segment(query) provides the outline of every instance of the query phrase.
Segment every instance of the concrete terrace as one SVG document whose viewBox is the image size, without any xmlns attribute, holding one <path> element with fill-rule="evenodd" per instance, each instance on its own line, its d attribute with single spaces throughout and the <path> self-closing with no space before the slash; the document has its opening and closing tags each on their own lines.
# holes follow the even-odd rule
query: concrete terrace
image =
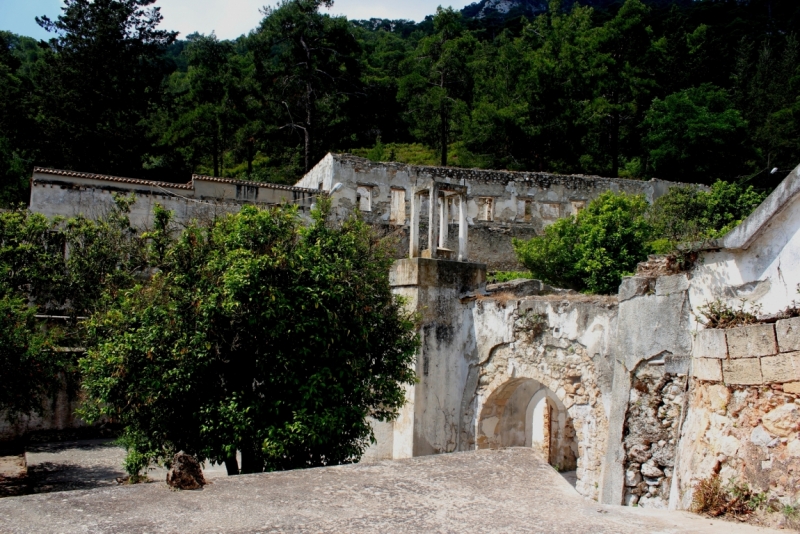
<svg viewBox="0 0 800 534">
<path fill-rule="evenodd" d="M 313 532 L 460 532 L 621 533 L 715 533 L 738 534 L 777 532 L 772 530 L 700 517 L 687 513 L 601 505 L 582 497 L 531 448 L 513 448 L 421 457 L 406 460 L 214 479 L 201 491 L 172 491 L 162 482 L 13 497 L 0 500 L 0 530 L 5 533 L 58 533 Z"/>
</svg>

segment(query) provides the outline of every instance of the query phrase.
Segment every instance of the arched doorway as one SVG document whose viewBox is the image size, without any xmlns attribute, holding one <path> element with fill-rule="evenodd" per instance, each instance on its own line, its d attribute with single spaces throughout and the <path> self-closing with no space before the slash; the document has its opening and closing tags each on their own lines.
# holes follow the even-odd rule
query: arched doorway
<svg viewBox="0 0 800 534">
<path fill-rule="evenodd" d="M 547 462 L 561 470 L 569 471 L 576 469 L 578 452 L 573 424 L 566 408 L 556 394 L 536 380 L 529 378 L 515 378 L 509 380 L 494 390 L 481 407 L 477 431 L 477 445 L 479 449 L 526 446 L 540 449 Z"/>
</svg>

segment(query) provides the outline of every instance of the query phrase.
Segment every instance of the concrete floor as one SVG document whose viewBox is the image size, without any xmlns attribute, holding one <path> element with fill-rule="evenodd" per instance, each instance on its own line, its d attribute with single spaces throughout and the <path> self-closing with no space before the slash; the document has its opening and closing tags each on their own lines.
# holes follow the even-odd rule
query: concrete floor
<svg viewBox="0 0 800 534">
<path fill-rule="evenodd" d="M 5 533 L 52 532 L 66 533 L 187 532 L 399 532 L 404 534 L 438 532 L 621 533 L 707 533 L 744 534 L 778 532 L 741 524 L 712 520 L 686 513 L 603 506 L 579 496 L 564 478 L 542 461 L 532 449 L 517 448 L 431 456 L 402 461 L 334 467 L 212 479 L 213 483 L 198 491 L 172 491 L 162 482 L 130 486 L 103 484 L 97 488 L 0 499 L 0 531 Z M 96 471 L 97 480 L 107 481 L 111 473 Z"/>
</svg>

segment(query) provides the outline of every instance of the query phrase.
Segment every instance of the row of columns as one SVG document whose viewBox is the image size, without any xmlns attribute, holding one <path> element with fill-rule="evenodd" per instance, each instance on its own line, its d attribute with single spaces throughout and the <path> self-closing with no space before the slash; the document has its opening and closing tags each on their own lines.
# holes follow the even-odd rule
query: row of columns
<svg viewBox="0 0 800 534">
<path fill-rule="evenodd" d="M 410 258 L 423 256 L 435 259 L 440 256 L 439 249 L 447 250 L 448 226 L 449 222 L 448 205 L 448 198 L 457 198 L 459 231 L 457 261 L 467 261 L 468 247 L 468 233 L 466 195 L 464 188 L 448 185 L 448 189 L 442 188 L 440 184 L 434 182 L 426 188 L 414 189 L 412 193 L 410 235 Z M 419 243 L 420 239 L 420 222 L 422 199 L 425 195 L 429 198 L 428 207 L 428 249 L 421 253 Z"/>
</svg>

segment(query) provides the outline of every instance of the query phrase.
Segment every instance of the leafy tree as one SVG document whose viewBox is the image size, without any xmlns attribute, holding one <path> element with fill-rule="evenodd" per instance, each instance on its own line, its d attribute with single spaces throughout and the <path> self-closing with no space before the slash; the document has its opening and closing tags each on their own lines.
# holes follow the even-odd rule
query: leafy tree
<svg viewBox="0 0 800 534">
<path fill-rule="evenodd" d="M 684 90 L 662 99 L 655 99 L 647 113 L 644 124 L 648 128 L 645 142 L 650 150 L 650 162 L 656 173 L 666 179 L 699 183 L 710 183 L 713 178 L 731 178 L 736 176 L 748 154 L 746 146 L 747 124 L 739 113 L 732 105 L 724 90 L 706 84 L 699 87 Z"/>
<path fill-rule="evenodd" d="M 205 228 L 190 225 L 174 243 L 166 237 L 164 211 L 152 238 L 162 246 L 158 272 L 150 281 L 108 297 L 108 309 L 93 316 L 88 325 L 94 340 L 81 364 L 88 401 L 81 413 L 91 419 L 105 414 L 123 423 L 132 454 L 163 460 L 180 450 L 226 464 L 230 475 L 239 471 L 234 452 L 242 451 L 241 473 L 356 462 L 373 436 L 365 417 L 392 418 L 404 401 L 403 385 L 415 382 L 411 361 L 417 344 L 413 325 L 390 290 L 387 273 L 392 260 L 388 246 L 379 242 L 363 222 L 354 218 L 336 226 L 327 223 L 325 205 L 309 227 L 303 227 L 296 209 L 259 210 L 250 206 Z"/>
<path fill-rule="evenodd" d="M 470 71 L 467 66 L 476 43 L 474 37 L 463 29 L 460 15 L 451 8 L 443 9 L 439 7 L 433 19 L 435 33 L 420 40 L 415 50 L 405 64 L 408 74 L 400 80 L 398 98 L 408 106 L 408 121 L 415 136 L 441 151 L 441 165 L 446 166 L 448 161 L 448 146 L 467 113 L 471 87 Z"/>
<path fill-rule="evenodd" d="M 24 199 L 28 183 L 26 173 L 28 169 L 24 156 L 25 151 L 19 149 L 25 139 L 25 128 L 29 122 L 23 102 L 25 93 L 30 89 L 25 79 L 20 77 L 18 73 L 23 63 L 16 56 L 12 47 L 15 36 L 7 32 L 0 32 L 0 206 L 9 206 Z"/>
<path fill-rule="evenodd" d="M 237 119 L 237 109 L 240 77 L 235 69 L 233 42 L 219 41 L 214 34 L 208 36 L 193 36 L 184 50 L 188 69 L 186 73 L 176 72 L 171 76 L 170 89 L 177 103 L 178 113 L 174 120 L 167 119 L 170 123 L 165 129 L 161 142 L 180 148 L 192 168 L 197 168 L 209 154 L 212 164 L 213 176 L 220 176 L 223 151 L 233 146 L 233 133 Z"/>
<path fill-rule="evenodd" d="M 751 44 L 744 44 L 740 47 L 737 67 L 734 74 L 734 98 L 738 107 L 749 124 L 748 132 L 756 154 L 756 169 L 768 171 L 775 167 L 791 168 L 796 165 L 800 156 L 800 100 L 797 93 L 800 88 L 800 45 L 795 35 L 790 34 L 776 44 L 766 40 L 756 51 Z"/>
<path fill-rule="evenodd" d="M 643 197 L 606 192 L 594 200 L 583 210 L 576 215 L 561 219 L 546 227 L 544 234 L 526 241 L 514 239 L 513 244 L 520 261 L 536 277 L 550 283 L 591 293 L 610 294 L 616 292 L 623 276 L 633 272 L 637 264 L 645 259 L 651 250 L 649 243 L 652 235 L 652 227 L 644 217 L 648 204 Z"/>
<path fill-rule="evenodd" d="M 749 215 L 766 197 L 766 193 L 757 191 L 751 186 L 746 187 L 735 183 L 716 181 L 708 192 L 696 186 L 691 185 L 672 187 L 669 192 L 656 200 L 648 213 L 648 219 L 653 226 L 656 239 L 652 244 L 656 252 L 667 253 L 674 251 L 679 244 L 685 244 L 720 237 L 730 231 Z"/>
<path fill-rule="evenodd" d="M 302 169 L 306 171 L 329 149 L 331 139 L 341 135 L 341 118 L 348 103 L 360 90 L 360 47 L 353 28 L 344 18 L 327 16 L 318 12 L 319 7 L 333 5 L 329 0 L 284 0 L 275 8 L 266 8 L 265 17 L 251 39 L 257 73 L 263 96 L 269 103 L 269 116 L 276 133 L 284 132 L 290 136 L 282 138 L 282 144 L 288 144 L 287 139 L 299 139 L 303 164 Z"/>
<path fill-rule="evenodd" d="M 142 159 L 146 149 L 146 133 L 144 121 L 152 104 L 159 99 L 159 89 L 164 73 L 160 59 L 167 46 L 175 40 L 176 33 L 157 29 L 162 17 L 153 0 L 64 0 L 63 13 L 54 21 L 45 16 L 35 20 L 44 28 L 57 36 L 49 41 L 49 53 L 35 74 L 37 117 L 40 127 L 42 163 L 72 169 L 90 170 L 101 173 L 138 176 L 142 174 Z"/>
<path fill-rule="evenodd" d="M 597 40 L 599 53 L 595 59 L 600 70 L 594 98 L 581 119 L 588 126 L 589 136 L 583 144 L 590 149 L 582 157 L 582 166 L 613 176 L 619 176 L 621 158 L 624 153 L 632 154 L 638 151 L 638 133 L 635 129 L 640 123 L 654 86 L 653 76 L 648 64 L 652 38 L 646 26 L 645 19 L 648 9 L 640 0 L 626 0 L 614 17 L 598 28 L 591 36 Z"/>
<path fill-rule="evenodd" d="M 7 409 L 7 417 L 11 419 L 42 410 L 44 399 L 62 387 L 75 382 L 75 354 L 53 349 L 57 347 L 82 347 L 86 337 L 76 318 L 96 312 L 102 293 L 113 294 L 130 285 L 140 273 L 145 262 L 143 243 L 130 229 L 127 213 L 132 199 L 118 198 L 118 207 L 96 221 L 81 217 L 69 220 L 51 219 L 22 209 L 0 212 L 0 374 L 5 384 L 0 399 L 0 410 Z M 46 325 L 35 316 L 69 316 L 69 321 Z"/>
</svg>

